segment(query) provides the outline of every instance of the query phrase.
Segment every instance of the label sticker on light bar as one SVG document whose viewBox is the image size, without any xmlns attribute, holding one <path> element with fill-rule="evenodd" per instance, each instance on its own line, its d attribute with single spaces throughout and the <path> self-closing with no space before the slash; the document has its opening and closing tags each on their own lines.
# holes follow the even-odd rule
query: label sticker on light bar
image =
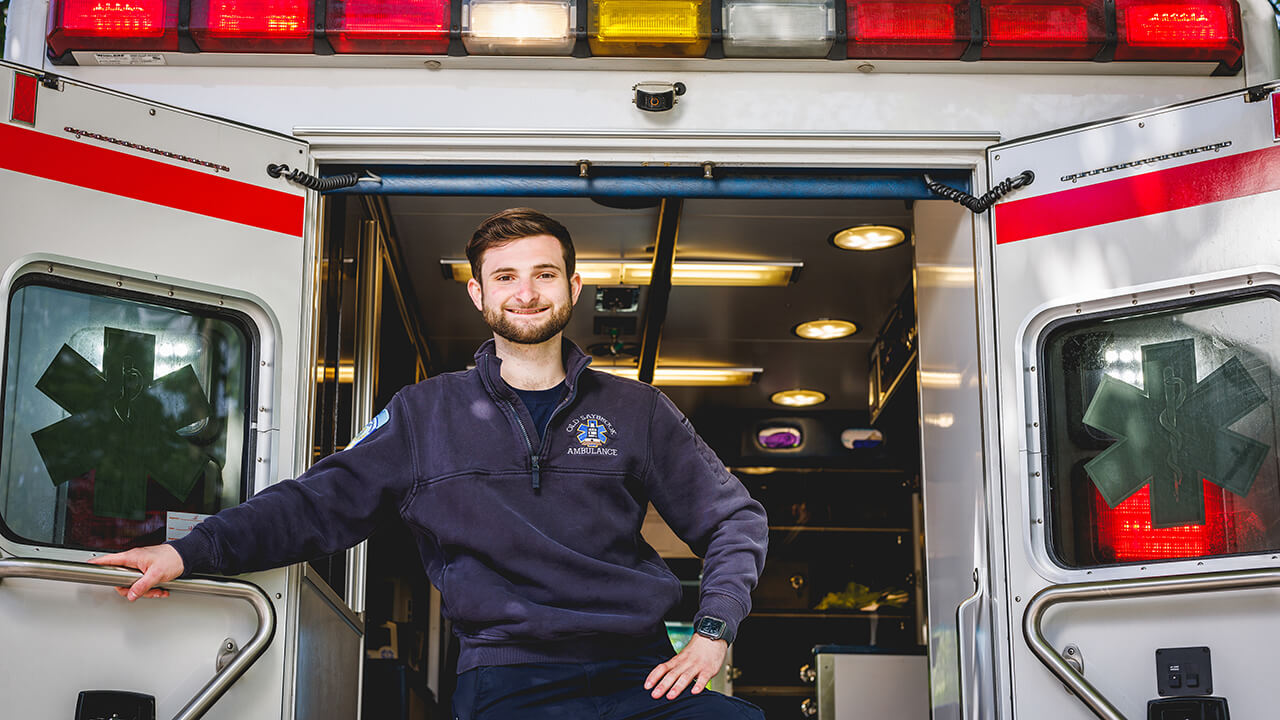
<svg viewBox="0 0 1280 720">
<path fill-rule="evenodd" d="M 100 52 L 93 55 L 95 62 L 99 65 L 124 66 L 166 65 L 164 55 L 154 53 L 106 52 Z"/>
</svg>

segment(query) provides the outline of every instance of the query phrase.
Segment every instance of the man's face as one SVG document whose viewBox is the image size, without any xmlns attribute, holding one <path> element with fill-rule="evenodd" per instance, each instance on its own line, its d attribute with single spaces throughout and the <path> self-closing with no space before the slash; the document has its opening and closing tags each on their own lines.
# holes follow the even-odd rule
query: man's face
<svg viewBox="0 0 1280 720">
<path fill-rule="evenodd" d="M 571 278 L 567 275 L 562 248 L 558 240 L 550 235 L 539 235 L 519 239 L 488 250 L 483 255 L 479 278 L 468 281 L 468 291 L 475 305 L 495 334 L 511 342 L 521 344 L 539 344 L 554 338 L 568 323 L 582 286 L 581 278 L 575 273 Z"/>
</svg>

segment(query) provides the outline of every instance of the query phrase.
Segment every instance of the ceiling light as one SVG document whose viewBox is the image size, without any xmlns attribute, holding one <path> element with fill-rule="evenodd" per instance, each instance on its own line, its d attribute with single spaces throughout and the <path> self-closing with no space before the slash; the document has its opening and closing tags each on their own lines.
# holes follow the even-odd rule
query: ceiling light
<svg viewBox="0 0 1280 720">
<path fill-rule="evenodd" d="M 653 384 L 661 386 L 745 386 L 751 384 L 756 374 L 761 373 L 763 368 L 745 367 L 700 367 L 660 366 L 655 369 Z M 638 368 L 625 366 L 601 366 L 591 365 L 592 369 L 633 380 L 638 379 Z"/>
<path fill-rule="evenodd" d="M 724 262 L 714 261 L 676 261 L 672 271 L 672 285 L 679 286 L 785 286 L 792 282 L 795 274 L 804 264 L 797 261 L 771 261 L 765 262 L 743 261 Z M 603 285 L 616 284 L 649 285 L 652 274 L 652 264 L 648 261 L 594 260 L 578 260 L 575 268 L 586 285 Z M 469 262 L 461 259 L 442 259 L 441 263 L 447 276 L 458 282 L 466 282 L 472 278 Z"/>
<path fill-rule="evenodd" d="M 830 238 L 830 242 L 840 249 L 866 251 L 882 249 L 894 246 L 904 242 L 907 236 L 905 231 L 896 227 L 884 225 L 863 225 L 843 229 L 833 234 Z"/>
<path fill-rule="evenodd" d="M 852 322 L 836 319 L 820 319 L 802 323 L 793 328 L 793 333 L 802 338 L 816 340 L 832 340 L 842 338 L 854 334 L 857 330 L 857 326 Z"/>
<path fill-rule="evenodd" d="M 820 391 L 804 389 L 796 389 L 777 392 L 770 396 L 771 403 L 791 407 L 804 407 L 819 404 L 826 401 L 827 396 Z"/>
</svg>

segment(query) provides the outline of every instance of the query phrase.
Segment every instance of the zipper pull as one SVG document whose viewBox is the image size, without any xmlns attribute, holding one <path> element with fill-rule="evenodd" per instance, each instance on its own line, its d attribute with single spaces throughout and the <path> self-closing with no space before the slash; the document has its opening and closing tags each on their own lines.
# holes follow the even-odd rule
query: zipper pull
<svg viewBox="0 0 1280 720">
<path fill-rule="evenodd" d="M 532 487 L 535 493 L 540 491 L 540 461 L 538 455 L 535 454 L 531 456 L 532 462 Z"/>
</svg>

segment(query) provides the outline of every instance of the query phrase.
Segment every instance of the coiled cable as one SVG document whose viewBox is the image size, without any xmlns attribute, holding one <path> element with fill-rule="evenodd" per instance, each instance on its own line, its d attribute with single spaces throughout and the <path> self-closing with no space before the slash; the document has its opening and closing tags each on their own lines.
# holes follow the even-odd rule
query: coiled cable
<svg viewBox="0 0 1280 720">
<path fill-rule="evenodd" d="M 277 178 L 284 174 L 287 180 L 319 192 L 325 192 L 355 186 L 359 181 L 362 175 L 358 172 L 353 172 L 327 177 L 317 177 L 300 170 L 292 169 L 287 164 L 269 164 L 266 171 L 272 178 Z"/>
<path fill-rule="evenodd" d="M 945 185 L 933 180 L 929 175 L 925 174 L 924 179 L 927 188 L 935 194 L 962 205 L 975 213 L 985 212 L 999 199 L 1013 190 L 1029 185 L 1034 181 L 1035 175 L 1031 170 L 1026 170 L 1015 177 L 1007 178 L 980 197 L 975 197 L 961 190 Z"/>
</svg>

